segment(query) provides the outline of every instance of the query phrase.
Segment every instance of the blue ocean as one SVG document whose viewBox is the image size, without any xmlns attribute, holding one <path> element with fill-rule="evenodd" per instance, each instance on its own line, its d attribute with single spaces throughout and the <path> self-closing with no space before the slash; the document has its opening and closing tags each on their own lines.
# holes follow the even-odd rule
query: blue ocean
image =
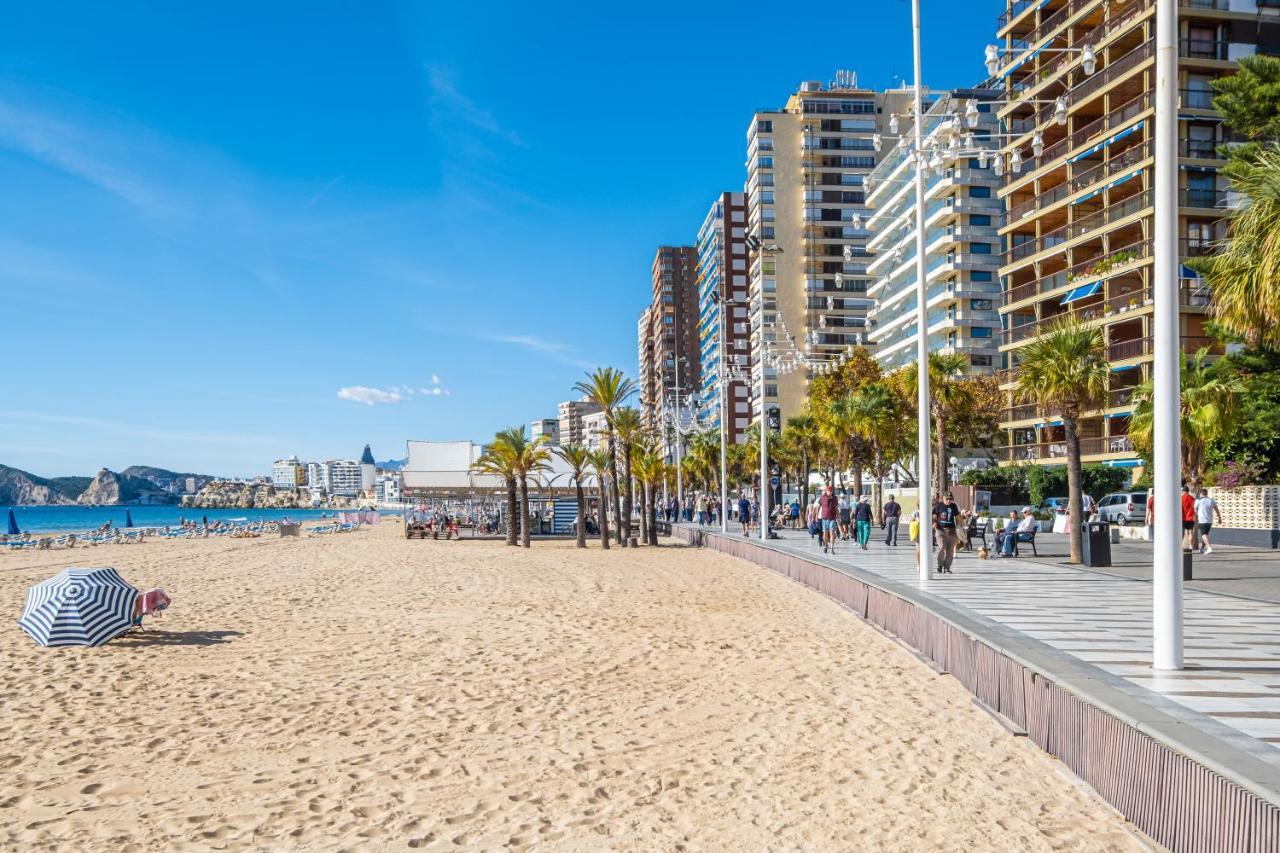
<svg viewBox="0 0 1280 853">
<path fill-rule="evenodd" d="M 286 519 L 307 522 L 321 519 L 322 515 L 333 516 L 339 511 L 331 509 L 206 509 L 171 506 L 107 506 L 99 507 L 77 506 L 0 506 L 0 533 L 4 533 L 9 509 L 13 509 L 19 528 L 24 532 L 79 532 L 94 529 L 109 521 L 116 527 L 125 527 L 127 511 L 135 527 L 148 527 L 177 526 L 182 518 L 199 522 L 206 517 L 210 522 L 248 519 L 252 521 Z"/>
</svg>

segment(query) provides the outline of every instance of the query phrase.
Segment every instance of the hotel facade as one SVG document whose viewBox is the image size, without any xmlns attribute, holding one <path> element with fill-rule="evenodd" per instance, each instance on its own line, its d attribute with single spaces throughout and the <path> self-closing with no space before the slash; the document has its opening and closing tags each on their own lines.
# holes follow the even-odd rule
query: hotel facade
<svg viewBox="0 0 1280 853">
<path fill-rule="evenodd" d="M 994 77 L 1008 102 L 999 112 L 1008 138 L 1002 152 L 1005 252 L 1000 270 L 1004 293 L 1000 380 L 1006 396 L 998 460 L 1004 464 L 1065 462 L 1063 424 L 1015 398 L 1012 387 L 1023 348 L 1057 320 L 1070 315 L 1101 329 L 1112 371 L 1108 398 L 1102 407 L 1087 413 L 1080 426 L 1083 461 L 1130 468 L 1140 464 L 1128 435 L 1135 388 L 1151 376 L 1154 287 L 1177 288 L 1183 349 L 1191 352 L 1213 343 L 1204 330 L 1209 295 L 1200 280 L 1183 265 L 1178 281 L 1153 281 L 1153 123 L 1155 4 L 1152 0 L 1018 0 L 1009 4 L 999 23 L 998 39 L 1004 50 Z M 1204 255 L 1223 234 L 1230 201 L 1218 148 L 1229 139 L 1212 105 L 1212 80 L 1233 72 L 1240 57 L 1280 48 L 1280 25 L 1276 4 L 1241 0 L 1183 0 L 1179 3 L 1178 226 L 1182 258 Z M 1079 51 L 1090 47 L 1096 67 Z"/>
<path fill-rule="evenodd" d="M 795 361 L 831 361 L 851 347 L 868 343 L 869 290 L 872 285 L 865 180 L 881 158 L 874 145 L 875 134 L 887 134 L 890 115 L 908 111 L 912 99 L 907 91 L 878 92 L 859 87 L 853 74 L 842 72 L 838 81 L 828 84 L 804 82 L 780 110 L 756 112 L 747 131 L 747 230 L 759 244 L 749 259 L 752 396 L 753 421 L 766 408 L 777 408 L 780 422 L 802 412 L 811 374 L 804 366 L 781 373 L 761 355 L 763 350 L 795 356 Z"/>
<path fill-rule="evenodd" d="M 746 233 L 746 198 L 743 192 L 724 192 L 716 199 L 699 230 L 695 246 L 697 258 L 698 335 L 701 384 L 696 400 L 698 428 L 720 430 L 722 410 L 726 426 L 726 441 L 740 444 L 751 421 L 750 384 L 750 335 L 748 312 L 748 255 Z"/>
<path fill-rule="evenodd" d="M 1001 182 L 991 164 L 938 147 L 939 159 L 925 178 L 926 271 L 929 351 L 966 355 L 971 373 L 992 373 L 998 363 L 1001 293 L 999 275 L 1003 213 L 998 194 Z M 873 209 L 867 224 L 874 234 L 866 246 L 876 254 L 866 269 L 876 278 L 867 293 L 875 302 L 868 316 L 874 342 L 873 355 L 887 371 L 916 362 L 918 289 L 915 169 L 908 157 L 915 144 L 910 121 L 901 121 L 905 133 L 868 178 L 868 203 Z M 931 147 L 945 123 L 973 102 L 978 118 L 964 130 L 979 145 L 993 145 L 998 125 L 992 101 L 997 94 L 986 90 L 959 90 L 931 99 L 921 125 L 926 147 Z"/>
</svg>

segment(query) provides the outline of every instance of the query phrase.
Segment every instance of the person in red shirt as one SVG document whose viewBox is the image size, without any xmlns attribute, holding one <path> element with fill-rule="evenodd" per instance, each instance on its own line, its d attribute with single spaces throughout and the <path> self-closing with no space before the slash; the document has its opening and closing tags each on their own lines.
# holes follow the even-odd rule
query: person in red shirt
<svg viewBox="0 0 1280 853">
<path fill-rule="evenodd" d="M 1188 486 L 1185 483 L 1182 487 L 1180 502 L 1180 512 L 1183 534 L 1182 546 L 1184 550 L 1192 548 L 1196 520 L 1195 499 L 1191 494 Z M 1154 492 L 1148 496 L 1147 509 L 1147 524 L 1150 526 L 1154 525 L 1155 513 L 1155 501 Z"/>
<path fill-rule="evenodd" d="M 822 529 L 823 552 L 834 553 L 834 545 L 839 516 L 839 501 L 834 494 L 833 486 L 827 485 L 818 501 L 818 513 Z"/>
</svg>

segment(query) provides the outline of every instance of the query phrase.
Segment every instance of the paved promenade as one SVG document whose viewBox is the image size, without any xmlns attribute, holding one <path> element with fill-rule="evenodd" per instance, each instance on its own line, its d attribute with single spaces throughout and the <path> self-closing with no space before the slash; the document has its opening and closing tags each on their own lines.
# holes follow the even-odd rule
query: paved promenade
<svg viewBox="0 0 1280 853">
<path fill-rule="evenodd" d="M 1185 596 L 1186 669 L 1172 674 L 1151 669 L 1151 582 L 1118 575 L 1122 571 L 1140 572 L 1141 545 L 1122 545 L 1116 555 L 1121 566 L 1114 570 L 1082 570 L 1059 564 L 1066 552 L 1065 536 L 1044 535 L 1043 559 L 982 560 L 966 552 L 957 557 L 953 575 L 935 575 L 923 588 L 974 615 L 1040 641 L 1054 649 L 1123 679 L 1132 695 L 1182 721 L 1243 749 L 1280 768 L 1280 603 L 1234 597 L 1188 587 Z M 894 549 L 874 537 L 867 552 L 850 542 L 839 542 L 833 560 L 919 589 L 913 546 L 905 540 Z M 803 531 L 787 531 L 773 545 L 796 554 L 823 559 L 822 549 Z M 1221 566 L 1237 561 L 1216 549 L 1213 556 L 1197 561 L 1197 571 L 1207 571 L 1221 555 Z M 1280 579 L 1269 582 L 1280 589 Z M 1247 553 L 1237 560 L 1248 563 Z"/>
</svg>

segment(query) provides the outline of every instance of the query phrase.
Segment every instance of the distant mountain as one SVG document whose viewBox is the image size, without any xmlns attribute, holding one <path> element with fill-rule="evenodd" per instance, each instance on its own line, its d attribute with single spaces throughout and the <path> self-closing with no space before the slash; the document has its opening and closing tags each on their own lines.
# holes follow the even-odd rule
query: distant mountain
<svg viewBox="0 0 1280 853">
<path fill-rule="evenodd" d="M 103 468 L 93 477 L 78 476 L 43 478 L 19 469 L 0 465 L 0 505 L 59 505 L 74 504 L 111 505 L 144 502 L 176 502 L 182 494 L 201 489 L 216 478 L 209 475 L 185 474 L 147 466 L 132 466 L 118 473 Z"/>
<path fill-rule="evenodd" d="M 91 478 L 64 478 L 46 479 L 18 469 L 0 465 L 0 504 L 19 505 L 44 505 L 73 504 Z"/>
<path fill-rule="evenodd" d="M 389 460 L 376 463 L 376 467 L 381 470 L 392 471 L 397 471 L 402 469 L 406 465 L 408 460 L 407 459 L 393 460 Z"/>
</svg>

